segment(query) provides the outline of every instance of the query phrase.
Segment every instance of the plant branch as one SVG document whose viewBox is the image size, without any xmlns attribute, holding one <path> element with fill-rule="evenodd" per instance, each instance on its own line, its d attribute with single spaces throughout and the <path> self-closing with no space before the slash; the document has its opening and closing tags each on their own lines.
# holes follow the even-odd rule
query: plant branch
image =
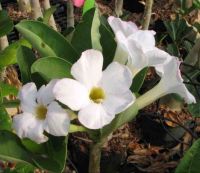
<svg viewBox="0 0 200 173">
<path fill-rule="evenodd" d="M 117 17 L 121 16 L 123 13 L 123 0 L 115 0 L 115 13 Z"/>
<path fill-rule="evenodd" d="M 144 30 L 148 30 L 151 18 L 152 12 L 153 0 L 146 0 L 145 8 L 144 15 L 143 19 L 144 17 L 144 19 L 142 27 Z"/>
</svg>

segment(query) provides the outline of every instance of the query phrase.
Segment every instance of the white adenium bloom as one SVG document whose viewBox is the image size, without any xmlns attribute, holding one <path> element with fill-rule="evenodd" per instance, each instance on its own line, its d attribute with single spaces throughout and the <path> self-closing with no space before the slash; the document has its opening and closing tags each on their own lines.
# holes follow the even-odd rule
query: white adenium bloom
<svg viewBox="0 0 200 173">
<path fill-rule="evenodd" d="M 170 56 L 170 55 L 166 53 L 166 58 L 167 60 L 164 64 L 158 65 L 155 67 L 157 73 L 161 78 L 160 82 L 154 87 L 146 93 L 141 96 L 137 99 L 135 104 L 139 106 L 138 107 L 139 109 L 143 108 L 158 99 L 168 94 L 172 94 L 172 93 L 180 95 L 185 101 L 187 104 L 196 103 L 196 99 L 195 98 L 188 90 L 184 84 L 182 79 L 180 69 L 179 71 L 180 62 L 177 57 Z"/>
<path fill-rule="evenodd" d="M 53 80 L 48 84 L 43 86 L 37 91 L 36 85 L 33 83 L 28 83 L 22 87 L 20 91 L 18 96 L 20 100 L 21 104 L 22 113 L 14 116 L 13 121 L 13 127 L 17 134 L 21 138 L 29 138 L 34 141 L 38 143 L 42 143 L 47 141 L 48 137 L 43 134 L 45 131 L 55 136 L 67 136 L 70 123 L 70 119 L 66 111 L 54 100 L 55 98 L 53 94 L 52 90 L 57 80 Z"/>
<path fill-rule="evenodd" d="M 78 111 L 78 118 L 81 123 L 88 128 L 93 129 L 98 129 L 110 123 L 114 119 L 115 115 L 125 110 L 128 106 L 132 104 L 135 98 L 129 89 L 132 82 L 132 78 L 130 70 L 127 67 L 116 62 L 111 63 L 104 71 L 102 71 L 103 63 L 103 57 L 101 52 L 92 49 L 83 52 L 80 59 L 72 66 L 71 73 L 76 80 L 66 78 L 58 81 L 55 86 L 53 90 L 55 96 L 57 100 L 66 105 L 73 110 Z"/>
<path fill-rule="evenodd" d="M 142 68 L 149 66 L 154 66 L 158 64 L 162 64 L 166 59 L 163 59 L 165 52 L 155 47 L 155 39 L 154 37 L 155 33 L 154 31 L 144 30 L 139 30 L 136 25 L 132 22 L 127 22 L 123 21 L 119 18 L 118 18 L 111 16 L 108 19 L 108 21 L 115 34 L 116 39 L 117 43 L 117 47 L 115 56 L 115 60 L 121 62 L 119 63 L 127 64 L 131 70 L 134 77 Z"/>
<path fill-rule="evenodd" d="M 159 83 L 159 87 L 163 89 L 161 90 L 164 90 L 166 94 L 174 93 L 178 94 L 182 97 L 184 98 L 185 102 L 189 104 L 197 102 L 194 96 L 190 93 L 184 84 L 183 81 L 179 67 L 181 63 L 177 57 L 171 56 L 168 54 L 166 56 L 167 61 L 162 65 L 160 65 L 156 66 L 156 70 L 158 75 L 161 76 L 161 80 Z"/>
</svg>

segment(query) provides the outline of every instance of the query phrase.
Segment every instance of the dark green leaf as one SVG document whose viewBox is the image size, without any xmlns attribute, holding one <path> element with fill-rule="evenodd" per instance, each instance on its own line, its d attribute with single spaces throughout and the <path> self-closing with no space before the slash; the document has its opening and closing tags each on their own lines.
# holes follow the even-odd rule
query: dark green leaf
<svg viewBox="0 0 200 173">
<path fill-rule="evenodd" d="M 56 173 L 61 173 L 63 170 L 63 162 L 66 158 L 66 151 L 67 153 L 66 144 L 64 148 L 64 141 L 62 144 L 58 143 L 57 148 L 51 148 L 53 153 L 57 151 L 60 155 L 62 150 L 62 157 L 58 158 L 53 156 L 57 156 L 59 155 L 55 155 L 50 157 L 49 153 L 41 154 L 43 155 L 38 155 L 34 154 L 26 149 L 23 145 L 18 137 L 12 133 L 7 131 L 0 131 L 0 158 L 4 160 L 13 161 L 15 161 L 19 163 L 26 163 L 27 165 L 31 164 L 45 170 Z M 61 163 L 61 158 L 64 158 Z"/>
<path fill-rule="evenodd" d="M 1 37 L 8 34 L 10 32 L 11 32 L 14 26 L 12 21 L 5 10 L 0 10 L 0 37 Z"/>
<path fill-rule="evenodd" d="M 57 79 L 64 78 L 68 77 L 69 79 L 71 76 L 70 69 L 71 71 L 71 64 L 68 62 L 60 58 L 56 57 L 44 57 L 39 59 L 35 62 L 33 64 L 31 68 L 31 72 L 40 74 L 40 76 L 48 82 L 49 81 L 52 79 Z"/>
<path fill-rule="evenodd" d="M 167 48 L 167 52 L 172 55 L 174 56 L 178 56 L 176 57 L 180 56 L 179 50 L 176 44 L 172 43 L 170 44 L 168 44 L 166 50 Z"/>
<path fill-rule="evenodd" d="M 131 91 L 135 93 L 138 93 L 141 88 L 147 73 L 148 69 L 149 68 L 145 68 L 143 69 L 134 77 L 131 88 Z"/>
<path fill-rule="evenodd" d="M 99 29 L 100 37 L 100 44 L 98 45 L 101 45 L 104 59 L 104 67 L 106 67 L 113 60 L 115 52 L 116 47 L 116 43 L 114 39 L 114 35 L 111 32 L 107 26 L 107 22 L 103 16 L 98 16 L 96 12 L 96 16 L 95 14 L 95 9 L 92 9 L 85 13 L 83 17 L 83 21 L 77 25 L 77 26 L 73 34 L 72 43 L 72 44 L 80 54 L 85 50 L 93 48 L 94 44 L 94 38 L 91 37 L 95 37 L 95 43 L 99 42 L 99 38 L 98 29 L 99 21 L 98 17 L 100 18 L 100 25 Z M 99 50 L 101 49 L 100 46 L 95 47 Z M 84 42 L 83 42 L 79 40 L 84 40 Z M 96 19 L 93 18 L 96 17 Z M 94 30 L 91 29 L 93 28 Z"/>
<path fill-rule="evenodd" d="M 11 130 L 11 119 L 6 110 L 1 104 L 0 106 L 0 130 Z"/>
<path fill-rule="evenodd" d="M 200 102 L 195 103 L 197 104 L 192 104 L 188 105 L 188 109 L 192 116 L 195 117 L 200 117 Z"/>
<path fill-rule="evenodd" d="M 17 62 L 19 66 L 20 69 L 21 79 L 24 85 L 25 84 L 29 82 L 31 82 L 31 66 L 36 59 L 34 54 L 31 49 L 30 49 L 26 47 L 23 46 L 19 48 L 17 52 Z"/>
<path fill-rule="evenodd" d="M 198 140 L 194 142 L 191 148 L 185 153 L 184 157 L 181 161 L 177 168 L 176 169 L 175 173 L 199 173 L 200 167 L 199 161 L 200 159 L 200 139 L 198 139 Z"/>
<path fill-rule="evenodd" d="M 17 58 L 16 56 L 18 48 L 22 45 L 27 47 L 31 47 L 31 46 L 26 40 L 22 39 L 18 41 L 17 41 L 14 43 L 13 43 L 7 47 L 2 51 L 0 53 L 0 66 L 1 68 L 9 65 L 14 64 L 17 62 Z"/>
<path fill-rule="evenodd" d="M 41 22 L 37 21 L 22 21 L 15 26 L 17 30 L 21 33 L 23 37 L 29 41 L 33 46 L 42 56 L 57 56 L 70 62 L 73 63 L 79 58 L 79 55 L 68 41 L 60 34 L 45 24 Z"/>
</svg>

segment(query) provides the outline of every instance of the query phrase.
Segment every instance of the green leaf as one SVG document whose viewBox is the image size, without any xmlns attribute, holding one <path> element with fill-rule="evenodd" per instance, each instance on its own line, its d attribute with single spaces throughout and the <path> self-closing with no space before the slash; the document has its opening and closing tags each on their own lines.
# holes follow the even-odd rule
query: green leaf
<svg viewBox="0 0 200 173">
<path fill-rule="evenodd" d="M 11 119 L 6 110 L 1 104 L 0 106 L 0 130 L 11 130 Z"/>
<path fill-rule="evenodd" d="M 5 10 L 0 10 L 0 37 L 1 37 L 5 35 L 6 35 L 11 32 L 14 26 L 12 21 Z"/>
<path fill-rule="evenodd" d="M 67 156 L 67 147 L 68 137 L 61 137 L 49 136 L 50 139 L 47 144 L 47 148 L 49 151 L 49 156 L 58 162 L 59 166 L 60 173 L 61 171 L 62 173 L 65 167 Z"/>
<path fill-rule="evenodd" d="M 31 49 L 30 49 L 26 47 L 23 46 L 19 48 L 17 52 L 17 62 L 19 66 L 20 69 L 21 79 L 24 85 L 25 84 L 29 82 L 31 82 L 31 66 L 36 59 L 34 54 Z"/>
<path fill-rule="evenodd" d="M 175 171 L 175 173 L 199 173 L 200 167 L 199 161 L 200 159 L 200 139 L 198 139 L 198 140 L 194 142 L 192 146 L 185 154 L 183 158 L 178 166 Z"/>
<path fill-rule="evenodd" d="M 43 22 L 48 25 L 50 18 L 56 10 L 58 6 L 59 5 L 54 5 L 56 6 L 52 6 L 48 9 L 44 11 L 43 16 Z"/>
<path fill-rule="evenodd" d="M 26 40 L 22 39 L 18 41 L 17 41 L 14 43 L 13 43 L 7 47 L 2 51 L 0 53 L 0 68 L 5 67 L 9 65 L 14 64 L 17 62 L 17 58 L 16 56 L 18 48 L 22 45 L 27 47 L 31 48 L 31 46 Z"/>
<path fill-rule="evenodd" d="M 107 26 L 107 22 L 103 16 L 98 16 L 97 10 L 95 16 L 95 9 L 90 9 L 83 17 L 83 21 L 79 23 L 75 29 L 74 34 L 73 32 L 72 44 L 80 54 L 84 51 L 88 49 L 90 49 L 94 47 L 99 50 L 101 50 L 100 46 L 101 44 L 104 61 L 104 67 L 106 67 L 109 63 L 113 61 L 114 56 L 116 48 L 116 43 L 114 39 L 114 35 L 112 34 Z M 99 42 L 99 35 L 100 37 L 100 45 Z M 84 39 L 84 42 L 79 41 Z M 100 20 L 100 27 L 99 24 L 99 18 Z"/>
<path fill-rule="evenodd" d="M 28 40 L 39 53 L 43 56 L 57 56 L 70 62 L 73 63 L 78 59 L 79 55 L 72 46 L 62 35 L 43 23 L 38 21 L 22 21 L 15 26 L 17 30 L 21 33 L 24 38 Z"/>
<path fill-rule="evenodd" d="M 61 154 L 61 150 L 63 159 L 61 164 L 61 157 L 59 158 L 53 157 L 57 155 L 51 155 L 51 157 L 49 153 L 41 154 L 42 155 L 37 154 L 34 154 L 26 149 L 23 145 L 18 137 L 12 133 L 7 131 L 0 131 L 0 158 L 4 160 L 13 161 L 15 161 L 19 163 L 25 163 L 29 165 L 30 164 L 39 168 L 52 172 L 57 173 L 61 173 L 63 170 L 63 162 L 66 158 L 66 151 L 67 153 L 66 144 L 64 147 L 64 142 L 60 144 L 61 143 L 56 143 L 58 144 L 55 148 L 51 147 L 52 151 L 50 152 L 54 153 L 58 152 L 58 154 Z"/>
<path fill-rule="evenodd" d="M 180 43 L 188 33 L 192 31 L 192 27 L 191 27 L 187 24 L 186 20 L 182 19 L 181 20 L 178 16 L 175 20 L 171 21 L 165 21 L 164 24 L 166 28 L 169 35 L 174 42 Z"/>
<path fill-rule="evenodd" d="M 197 104 L 192 104 L 188 105 L 188 109 L 190 113 L 191 113 L 193 117 L 200 117 L 200 102 L 195 103 Z"/>
<path fill-rule="evenodd" d="M 17 163 L 13 171 L 10 172 L 13 173 L 33 173 L 34 172 L 36 168 L 33 166 L 29 164 L 19 163 Z"/>
<path fill-rule="evenodd" d="M 27 151 L 25 149 L 22 145 L 19 138 L 10 132 L 6 131 L 0 131 L 0 158 L 3 159 L 11 161 L 14 161 L 28 163 L 32 163 L 31 154 Z"/>
<path fill-rule="evenodd" d="M 148 71 L 148 68 L 145 68 L 143 69 L 134 77 L 131 88 L 131 91 L 135 93 L 138 93 L 142 86 L 144 82 L 146 75 Z"/>
<path fill-rule="evenodd" d="M 71 78 L 71 74 L 70 72 L 71 68 L 71 64 L 68 62 L 60 58 L 56 57 L 43 57 L 45 58 L 41 58 L 34 62 L 31 68 L 31 72 L 40 74 L 41 77 L 48 82 L 49 81 L 52 79 L 54 79 L 67 78 L 65 77 Z"/>
<path fill-rule="evenodd" d="M 9 84 L 2 82 L 0 82 L 0 93 L 1 97 L 6 97 L 4 96 L 12 95 L 17 96 L 18 92 L 18 89 L 15 87 Z"/>
<path fill-rule="evenodd" d="M 100 18 L 99 13 L 97 8 L 96 7 L 94 14 L 93 20 L 92 23 L 91 32 L 91 36 L 92 48 L 97 50 L 101 51 L 102 49 L 100 42 L 100 38 L 101 36 L 99 32 L 100 26 Z"/>
<path fill-rule="evenodd" d="M 178 56 L 176 57 L 180 56 L 179 50 L 176 44 L 172 43 L 170 44 L 168 44 L 166 49 L 168 53 L 174 56 Z"/>
<path fill-rule="evenodd" d="M 85 0 L 83 8 L 83 15 L 88 11 L 93 8 L 95 7 L 95 0 Z"/>
</svg>

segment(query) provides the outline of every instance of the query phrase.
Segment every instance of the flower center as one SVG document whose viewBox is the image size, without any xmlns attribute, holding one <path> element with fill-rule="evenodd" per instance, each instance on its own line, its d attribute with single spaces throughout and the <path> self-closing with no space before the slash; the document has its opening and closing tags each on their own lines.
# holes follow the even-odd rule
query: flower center
<svg viewBox="0 0 200 173">
<path fill-rule="evenodd" d="M 93 87 L 90 92 L 89 96 L 92 101 L 96 103 L 101 103 L 105 98 L 105 93 L 103 89 L 99 87 Z"/>
<path fill-rule="evenodd" d="M 47 108 L 45 106 L 41 105 L 39 105 L 36 109 L 36 117 L 40 120 L 44 120 L 46 117 L 47 112 Z"/>
</svg>

